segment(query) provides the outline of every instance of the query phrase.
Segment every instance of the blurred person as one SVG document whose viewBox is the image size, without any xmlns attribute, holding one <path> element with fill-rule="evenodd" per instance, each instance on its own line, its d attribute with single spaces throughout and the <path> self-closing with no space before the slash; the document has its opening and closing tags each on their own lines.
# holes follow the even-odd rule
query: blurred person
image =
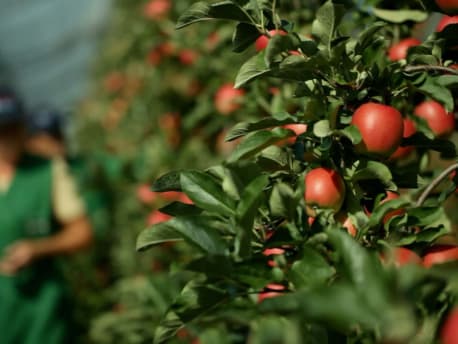
<svg viewBox="0 0 458 344">
<path fill-rule="evenodd" d="M 80 187 L 88 215 L 91 221 L 95 235 L 103 234 L 110 217 L 108 209 L 109 197 L 105 192 L 107 188 L 106 182 L 103 177 L 95 178 L 96 171 L 101 163 L 92 157 L 71 154 L 68 152 L 65 134 L 66 117 L 64 113 L 53 107 L 47 106 L 39 106 L 28 113 L 27 124 L 28 135 L 26 148 L 29 153 L 51 159 L 54 158 L 61 158 L 65 160 L 77 182 Z"/>
<path fill-rule="evenodd" d="M 31 344 L 40 343 L 53 344 L 69 342 L 66 300 L 65 295 L 65 284 L 56 265 L 55 258 L 60 255 L 73 253 L 89 246 L 92 240 L 92 229 L 85 212 L 84 204 L 77 192 L 74 182 L 63 159 L 47 159 L 30 154 L 25 149 L 26 135 L 25 118 L 21 103 L 15 94 L 8 88 L 0 87 L 0 288 L 0 343 L 5 344 Z"/>
<path fill-rule="evenodd" d="M 27 152 L 37 155 L 49 158 L 61 157 L 63 158 L 67 156 L 65 141 L 64 126 L 65 128 L 64 116 L 60 111 L 52 107 L 44 106 L 40 106 L 30 112 L 27 116 L 27 126 L 28 136 L 26 146 Z"/>
</svg>

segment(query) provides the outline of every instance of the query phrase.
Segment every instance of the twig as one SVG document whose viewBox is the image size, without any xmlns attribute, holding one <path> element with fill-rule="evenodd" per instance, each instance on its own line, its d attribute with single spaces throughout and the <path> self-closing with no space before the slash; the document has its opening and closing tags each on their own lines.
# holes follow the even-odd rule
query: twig
<svg viewBox="0 0 458 344">
<path fill-rule="evenodd" d="M 431 192 L 453 171 L 458 169 L 458 163 L 455 163 L 447 168 L 438 176 L 434 179 L 431 183 L 423 192 L 418 199 L 415 205 L 416 207 L 420 207 L 425 201 Z"/>
<path fill-rule="evenodd" d="M 427 71 L 439 71 L 456 75 L 458 75 L 458 70 L 456 69 L 451 68 L 442 66 L 428 65 L 418 65 L 416 66 L 406 66 L 404 69 L 405 72 Z"/>
</svg>

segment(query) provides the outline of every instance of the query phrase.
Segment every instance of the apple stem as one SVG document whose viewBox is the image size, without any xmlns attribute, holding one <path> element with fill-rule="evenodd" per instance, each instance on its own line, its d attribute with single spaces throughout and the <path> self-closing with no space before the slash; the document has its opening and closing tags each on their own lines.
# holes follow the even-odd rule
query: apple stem
<svg viewBox="0 0 458 344">
<path fill-rule="evenodd" d="M 442 66 L 426 65 L 409 66 L 411 65 L 404 67 L 404 71 L 407 72 L 428 71 L 441 71 L 441 72 L 453 74 L 458 75 L 458 70 L 451 68 Z"/>
<path fill-rule="evenodd" d="M 425 201 L 431 192 L 446 178 L 449 174 L 458 169 L 458 163 L 455 163 L 450 166 L 440 173 L 428 186 L 422 193 L 418 199 L 415 205 L 416 207 L 420 207 Z"/>
</svg>

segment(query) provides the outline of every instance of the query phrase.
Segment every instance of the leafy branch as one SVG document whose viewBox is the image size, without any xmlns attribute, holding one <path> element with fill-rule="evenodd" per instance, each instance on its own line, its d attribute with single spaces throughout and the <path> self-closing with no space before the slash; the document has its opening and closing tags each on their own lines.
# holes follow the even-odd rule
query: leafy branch
<svg viewBox="0 0 458 344">
<path fill-rule="evenodd" d="M 458 163 L 455 163 L 450 166 L 438 175 L 428 186 L 423 192 L 418 199 L 415 205 L 416 207 L 420 207 L 425 201 L 431 192 L 446 178 L 449 174 L 458 169 Z"/>
</svg>

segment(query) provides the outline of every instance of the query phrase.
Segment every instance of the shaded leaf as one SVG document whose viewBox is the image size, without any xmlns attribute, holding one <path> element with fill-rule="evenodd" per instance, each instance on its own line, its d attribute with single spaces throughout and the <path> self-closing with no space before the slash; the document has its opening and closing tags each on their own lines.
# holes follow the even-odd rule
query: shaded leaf
<svg viewBox="0 0 458 344">
<path fill-rule="evenodd" d="M 199 207 L 206 210 L 225 215 L 233 215 L 235 208 L 235 202 L 225 194 L 219 184 L 207 173 L 196 171 L 187 171 L 182 173 L 180 179 L 183 190 L 190 199 Z"/>
<path fill-rule="evenodd" d="M 212 4 L 210 4 L 203 2 L 198 2 L 194 4 L 184 13 L 180 16 L 175 28 L 180 29 L 197 22 L 205 20 L 219 19 L 223 19 L 236 21 L 250 23 L 250 19 L 242 9 L 232 1 L 223 1 Z"/>
</svg>

